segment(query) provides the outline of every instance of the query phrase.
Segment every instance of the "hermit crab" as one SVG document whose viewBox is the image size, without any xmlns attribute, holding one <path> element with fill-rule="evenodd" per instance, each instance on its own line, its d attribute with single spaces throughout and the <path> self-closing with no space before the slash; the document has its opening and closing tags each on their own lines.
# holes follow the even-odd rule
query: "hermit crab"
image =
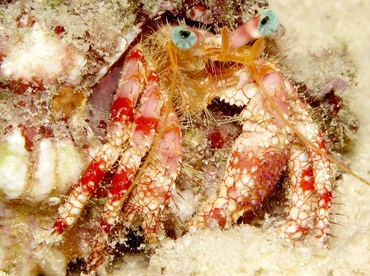
<svg viewBox="0 0 370 276">
<path fill-rule="evenodd" d="M 325 243 L 330 233 L 330 213 L 334 173 L 323 136 L 318 126 L 312 119 L 306 105 L 298 96 L 296 90 L 271 62 L 263 59 L 264 37 L 274 32 L 278 26 L 277 16 L 267 8 L 262 10 L 231 33 L 224 27 L 220 34 L 215 34 L 205 28 L 190 26 L 180 21 L 178 25 L 168 24 L 160 25 L 148 35 L 144 35 L 132 48 L 127 55 L 111 109 L 106 142 L 101 147 L 72 190 L 66 202 L 59 207 L 59 216 L 53 227 L 53 235 L 61 235 L 75 224 L 82 211 L 108 172 L 113 174 L 103 211 L 99 230 L 91 245 L 91 252 L 87 260 L 89 269 L 94 269 L 100 264 L 109 235 L 113 227 L 121 220 L 129 224 L 138 216 L 146 244 L 154 246 L 159 243 L 159 235 L 163 228 L 162 214 L 175 192 L 175 182 L 180 170 L 182 157 L 179 117 L 187 113 L 195 113 L 205 109 L 215 97 L 229 105 L 243 108 L 237 120 L 242 124 L 242 131 L 232 147 L 216 197 L 210 199 L 186 222 L 187 228 L 202 228 L 216 226 L 226 228 L 235 223 L 245 212 L 258 208 L 277 183 L 285 168 L 289 170 L 290 189 L 288 217 L 277 224 L 278 231 L 286 238 L 292 240 L 298 239 L 309 230 L 314 230 L 318 240 Z"/>
<path fill-rule="evenodd" d="M 25 36 L 19 46 L 23 51 L 9 49 L 7 41 L 21 37 L 1 36 L 0 49 L 0 88 L 12 93 L 10 99 L 16 98 L 14 111 L 5 114 L 6 132 L 1 141 L 2 154 L 1 173 L 18 185 L 10 185 L 8 180 L 0 182 L 0 230 L 2 247 L 10 248 L 13 241 L 23 252 L 15 263 L 16 249 L 4 259 L 0 253 L 0 269 L 7 269 L 14 263 L 26 273 L 21 263 L 26 259 L 35 262 L 36 270 L 48 271 L 61 258 L 66 263 L 81 256 L 86 260 L 88 271 L 98 270 L 109 258 L 111 249 L 119 250 L 115 242 L 127 245 L 131 231 L 143 234 L 144 241 L 139 248 L 156 249 L 165 236 L 179 237 L 187 231 L 211 227 L 228 228 L 243 221 L 246 212 L 255 215 L 283 179 L 288 186 L 286 198 L 288 211 L 274 220 L 271 227 L 287 240 L 296 240 L 311 232 L 324 245 L 331 234 L 330 223 L 334 177 L 333 162 L 343 169 L 329 154 L 323 134 L 311 115 L 311 110 L 268 52 L 268 40 L 279 26 L 276 14 L 268 9 L 266 1 L 222 1 L 229 5 L 218 6 L 212 0 L 207 8 L 204 1 L 183 1 L 181 6 L 175 1 L 157 1 L 156 9 L 143 11 L 145 5 L 130 6 L 134 18 L 127 32 L 120 36 L 121 29 L 100 33 L 104 37 L 112 35 L 112 42 L 101 38 L 103 49 L 85 43 L 93 37 L 92 30 L 74 33 L 62 24 L 45 27 L 32 9 L 18 13 L 16 29 Z M 106 125 L 103 119 L 96 128 L 86 114 L 88 103 L 94 101 L 95 94 L 90 92 L 105 81 L 102 77 L 123 52 L 124 63 L 121 71 L 114 67 L 108 72 L 119 71 L 120 76 Z M 214 193 L 208 182 L 189 173 L 189 157 L 204 165 L 209 160 L 200 160 L 206 155 L 224 155 L 214 162 L 219 170 Z M 221 125 L 225 131 L 209 133 L 219 122 L 211 126 L 209 117 L 201 127 L 195 118 L 211 115 L 207 111 L 215 106 L 234 123 Z M 177 200 L 195 202 L 180 191 L 189 179 L 193 186 L 191 196 L 203 190 L 190 214 L 184 215 Z M 47 70 L 48 56 L 28 54 L 25 39 L 32 46 L 32 50 L 46 49 L 51 58 L 58 56 L 61 65 L 58 72 Z M 204 136 L 207 154 L 200 153 L 190 147 L 198 127 Z M 44 70 L 36 70 L 21 58 L 24 70 L 12 65 L 21 51 Z M 223 11 L 248 12 L 249 16 L 234 15 L 235 23 Z M 100 3 L 99 11 L 112 8 L 109 3 Z M 66 270 L 62 265 L 49 274 Z M 35 78 L 35 71 L 42 72 L 42 78 Z M 92 103 L 91 114 L 99 113 Z M 11 236 L 15 229 L 23 229 L 17 235 Z M 33 70 L 26 80 L 24 71 Z M 34 47 L 34 36 L 41 43 Z M 88 17 L 90 8 L 82 7 Z M 67 21 L 73 21 L 72 11 Z M 230 125 L 237 130 L 226 130 Z M 109 54 L 104 52 L 116 46 Z M 44 256 L 46 249 L 51 257 Z M 72 105 L 71 109 L 59 108 Z"/>
</svg>

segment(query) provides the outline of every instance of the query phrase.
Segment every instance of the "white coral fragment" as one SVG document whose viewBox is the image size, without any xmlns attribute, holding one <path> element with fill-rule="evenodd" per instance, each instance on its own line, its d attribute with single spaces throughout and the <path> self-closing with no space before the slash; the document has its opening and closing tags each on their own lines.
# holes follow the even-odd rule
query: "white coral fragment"
<svg viewBox="0 0 370 276">
<path fill-rule="evenodd" d="M 25 138 L 23 137 L 20 129 L 16 128 L 3 138 L 0 144 L 0 191 L 2 191 L 8 199 L 13 199 L 19 197 L 23 192 L 25 188 L 27 181 L 27 168 L 28 164 L 29 154 L 25 148 Z"/>
<path fill-rule="evenodd" d="M 55 140 L 51 138 L 45 138 L 39 143 L 37 151 L 39 155 L 36 163 L 32 188 L 30 195 L 33 201 L 40 201 L 48 199 L 49 196 L 57 191 L 57 194 L 64 194 L 69 189 L 71 185 L 77 181 L 83 166 L 83 159 L 71 140 Z"/>
<path fill-rule="evenodd" d="M 0 74 L 9 79 L 18 80 L 22 80 L 26 82 L 33 82 L 35 79 L 42 80 L 44 84 L 54 83 L 58 78 L 65 79 L 69 84 L 74 84 L 78 83 L 82 68 L 86 61 L 85 57 L 76 50 L 69 46 L 64 40 L 59 38 L 50 31 L 46 32 L 41 28 L 40 24 L 36 23 L 24 34 L 23 39 L 11 49 L 2 62 L 0 69 Z"/>
<path fill-rule="evenodd" d="M 16 199 L 26 199 L 35 202 L 39 202 L 45 200 L 54 195 L 64 194 L 69 189 L 71 185 L 77 181 L 82 169 L 84 165 L 83 155 L 73 143 L 71 140 L 56 140 L 52 138 L 45 138 L 36 144 L 33 152 L 36 156 L 35 164 L 31 168 L 31 161 L 32 157 L 25 147 L 25 139 L 20 129 L 16 128 L 3 137 L 0 143 L 0 194 L 4 194 L 7 200 Z"/>
<path fill-rule="evenodd" d="M 55 149 L 52 144 L 51 139 L 43 139 L 39 145 L 40 149 L 40 153 L 36 171 L 35 170 L 34 184 L 32 188 L 31 195 L 33 197 L 38 201 L 40 201 L 50 194 L 55 184 L 55 166 L 56 154 Z"/>
<path fill-rule="evenodd" d="M 65 185 L 58 185 L 57 189 L 59 190 L 57 194 L 64 194 L 70 189 L 71 185 L 77 182 L 80 176 L 82 168 L 86 167 L 85 166 L 86 158 L 82 155 L 78 149 L 71 140 L 58 140 L 55 145 L 57 152 L 56 173 L 58 177 L 59 183 L 63 183 Z"/>
</svg>

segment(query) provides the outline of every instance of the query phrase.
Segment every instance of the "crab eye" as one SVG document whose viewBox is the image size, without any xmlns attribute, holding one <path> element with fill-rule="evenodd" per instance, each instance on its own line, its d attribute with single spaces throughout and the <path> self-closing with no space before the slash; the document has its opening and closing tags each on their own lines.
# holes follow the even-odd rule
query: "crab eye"
<svg viewBox="0 0 370 276">
<path fill-rule="evenodd" d="M 194 46 L 197 42 L 197 38 L 196 34 L 192 31 L 183 27 L 179 26 L 176 26 L 171 32 L 171 38 L 173 43 L 180 49 L 188 49 Z"/>
<path fill-rule="evenodd" d="M 259 32 L 263 35 L 268 35 L 274 32 L 277 28 L 279 24 L 278 22 L 278 18 L 276 14 L 270 10 L 268 9 L 266 9 L 261 12 L 260 19 L 258 26 L 258 28 Z"/>
</svg>

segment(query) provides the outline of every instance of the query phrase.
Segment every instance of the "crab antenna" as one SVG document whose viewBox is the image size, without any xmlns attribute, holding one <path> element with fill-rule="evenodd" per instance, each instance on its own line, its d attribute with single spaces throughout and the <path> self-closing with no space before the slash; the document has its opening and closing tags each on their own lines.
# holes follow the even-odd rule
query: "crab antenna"
<svg viewBox="0 0 370 276">
<path fill-rule="evenodd" d="M 223 27 L 221 31 L 221 43 L 222 41 L 221 53 L 222 55 L 226 55 L 229 50 L 230 45 L 229 40 L 229 33 L 226 27 Z"/>
</svg>

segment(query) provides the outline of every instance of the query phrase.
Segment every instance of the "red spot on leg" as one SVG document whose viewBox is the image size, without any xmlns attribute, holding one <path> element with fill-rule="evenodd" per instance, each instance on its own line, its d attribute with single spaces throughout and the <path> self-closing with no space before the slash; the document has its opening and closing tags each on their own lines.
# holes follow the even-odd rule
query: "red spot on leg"
<svg viewBox="0 0 370 276">
<path fill-rule="evenodd" d="M 100 226 L 103 231 L 107 234 L 109 234 L 110 231 L 113 225 L 111 225 L 111 224 L 106 221 L 108 220 L 102 220 Z"/>
<path fill-rule="evenodd" d="M 308 191 L 314 190 L 314 180 L 312 167 L 302 170 L 301 175 L 301 181 L 299 184 L 303 192 Z"/>
<path fill-rule="evenodd" d="M 80 179 L 78 184 L 76 185 L 82 185 L 82 187 L 83 191 L 89 193 L 87 194 L 92 195 L 96 189 L 98 184 L 103 178 L 106 172 L 106 171 L 101 168 L 105 168 L 105 161 L 101 159 L 97 160 L 93 160 L 89 165 Z"/>
<path fill-rule="evenodd" d="M 136 49 L 135 49 L 131 51 L 128 56 L 127 59 L 131 59 L 138 60 L 142 62 L 145 62 L 145 60 L 141 51 L 142 50 Z"/>
<path fill-rule="evenodd" d="M 151 132 L 150 131 L 157 128 L 158 120 L 157 118 L 148 118 L 143 116 L 139 116 L 135 121 L 136 125 L 135 131 L 141 131 L 146 135 L 147 135 Z"/>
<path fill-rule="evenodd" d="M 53 229 L 52 235 L 53 234 L 62 234 L 64 231 L 68 226 L 65 222 L 66 221 L 59 219 L 61 220 L 56 221 L 53 226 L 54 231 Z"/>
<path fill-rule="evenodd" d="M 324 204 L 320 207 L 326 208 L 326 209 L 330 208 L 331 204 L 332 197 L 332 193 L 331 192 L 327 192 L 325 193 L 319 198 L 324 200 Z"/>
<path fill-rule="evenodd" d="M 131 185 L 131 181 L 129 175 L 131 174 L 127 173 L 129 172 L 123 171 L 119 173 L 117 172 L 114 176 L 112 182 L 111 189 L 110 187 L 110 192 L 112 195 L 113 201 L 117 201 L 121 199 L 121 198 L 125 193 L 130 186 Z"/>
<path fill-rule="evenodd" d="M 112 122 L 132 122 L 133 120 L 133 104 L 131 99 L 125 98 L 117 98 L 113 103 L 111 109 L 110 117 Z"/>
<path fill-rule="evenodd" d="M 316 143 L 319 148 L 325 152 L 326 152 L 327 146 L 326 148 L 326 143 L 322 136 L 321 132 L 318 136 L 317 138 L 316 136 Z"/>
</svg>

